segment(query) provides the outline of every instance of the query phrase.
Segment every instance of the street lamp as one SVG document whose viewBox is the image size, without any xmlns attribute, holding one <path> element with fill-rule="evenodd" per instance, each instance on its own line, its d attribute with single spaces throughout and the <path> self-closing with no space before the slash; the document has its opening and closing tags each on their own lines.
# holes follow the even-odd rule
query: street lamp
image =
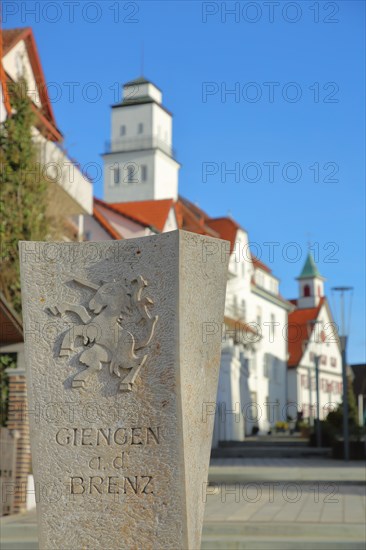
<svg viewBox="0 0 366 550">
<path fill-rule="evenodd" d="M 343 429 L 344 451 L 344 460 L 349 461 L 349 435 L 348 412 L 348 394 L 347 367 L 346 352 L 349 329 L 351 310 L 352 305 L 353 287 L 341 286 L 343 287 L 333 287 L 331 290 L 339 295 L 339 310 L 340 330 L 338 331 L 339 335 L 342 359 L 342 372 L 343 394 Z M 348 306 L 349 310 L 348 315 L 348 321 L 345 316 L 345 303 L 346 293 L 350 293 Z"/>
<path fill-rule="evenodd" d="M 322 343 L 321 339 L 317 333 L 316 326 L 321 326 L 322 322 L 318 320 L 314 320 L 309 322 L 309 338 L 313 333 L 314 337 L 314 342 L 316 345 L 316 349 L 314 355 L 315 372 L 316 388 L 316 445 L 318 448 L 321 447 L 321 436 L 320 413 L 320 407 L 319 384 L 319 365 L 321 354 L 319 354 L 318 345 Z"/>
<path fill-rule="evenodd" d="M 312 374 L 311 372 L 312 370 L 310 366 L 307 367 L 308 384 L 309 396 L 308 394 L 309 404 L 309 426 L 313 426 L 312 404 Z M 302 350 L 303 356 L 306 351 L 309 345 L 309 340 L 304 340 L 302 344 Z"/>
</svg>

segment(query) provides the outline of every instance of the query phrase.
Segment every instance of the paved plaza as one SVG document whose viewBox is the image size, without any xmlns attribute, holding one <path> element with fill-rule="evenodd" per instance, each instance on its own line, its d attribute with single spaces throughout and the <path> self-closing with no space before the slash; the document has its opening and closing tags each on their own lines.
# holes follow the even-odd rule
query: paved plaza
<svg viewBox="0 0 366 550">
<path fill-rule="evenodd" d="M 364 464 L 360 462 L 344 462 L 325 459 L 252 459 L 213 460 L 210 470 L 209 481 L 202 489 L 202 497 L 206 503 L 202 550 L 364 550 L 365 546 L 366 488 L 366 473 Z M 26 514 L 2 518 L 1 550 L 34 550 L 38 548 L 35 510 Z"/>
</svg>

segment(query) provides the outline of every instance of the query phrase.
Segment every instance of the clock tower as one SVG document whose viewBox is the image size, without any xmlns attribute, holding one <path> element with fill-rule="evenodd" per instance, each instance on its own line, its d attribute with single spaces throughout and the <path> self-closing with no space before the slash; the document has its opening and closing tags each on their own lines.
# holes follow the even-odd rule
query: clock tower
<svg viewBox="0 0 366 550">
<path fill-rule="evenodd" d="M 298 308 L 312 308 L 317 307 L 321 299 L 324 295 L 324 277 L 321 276 L 314 261 L 312 254 L 309 252 L 301 273 L 297 279 L 299 282 L 299 297 L 297 303 Z"/>
<path fill-rule="evenodd" d="M 123 96 L 121 102 L 112 106 L 111 123 L 111 139 L 106 148 L 106 153 L 102 155 L 104 162 L 104 200 L 108 203 L 114 203 L 166 199 L 171 198 L 177 201 L 178 195 L 178 174 L 180 165 L 175 158 L 172 142 L 172 114 L 162 105 L 162 92 L 157 86 L 144 78 L 139 78 L 123 85 Z"/>
</svg>

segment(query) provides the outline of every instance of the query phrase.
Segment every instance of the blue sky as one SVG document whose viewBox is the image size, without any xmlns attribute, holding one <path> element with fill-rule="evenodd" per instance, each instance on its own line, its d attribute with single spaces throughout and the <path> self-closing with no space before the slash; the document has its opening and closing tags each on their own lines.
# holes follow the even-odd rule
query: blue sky
<svg viewBox="0 0 366 550">
<path fill-rule="evenodd" d="M 110 105 L 116 101 L 120 84 L 141 74 L 141 50 L 144 49 L 144 74 L 163 90 L 165 106 L 174 113 L 174 143 L 181 166 L 179 192 L 214 216 L 231 214 L 249 233 L 254 249 L 281 280 L 281 293 L 288 298 L 297 295 L 296 277 L 301 270 L 310 240 L 321 273 L 327 278 L 326 288 L 329 295 L 331 286 L 348 285 L 355 287 L 348 358 L 353 363 L 365 361 L 365 208 L 364 177 L 365 141 L 364 124 L 365 4 L 361 1 L 316 2 L 304 0 L 296 2 L 153 2 L 122 2 L 106 0 L 102 2 L 18 2 L 3 0 L 4 28 L 32 26 L 47 81 L 54 83 L 50 88 L 56 120 L 65 136 L 68 152 L 84 166 L 93 162 L 102 166 L 100 155 L 110 132 Z M 102 180 L 95 182 L 95 196 L 103 197 Z M 274 257 L 269 257 L 269 242 L 274 243 Z M 237 175 L 226 172 L 235 169 Z"/>
</svg>

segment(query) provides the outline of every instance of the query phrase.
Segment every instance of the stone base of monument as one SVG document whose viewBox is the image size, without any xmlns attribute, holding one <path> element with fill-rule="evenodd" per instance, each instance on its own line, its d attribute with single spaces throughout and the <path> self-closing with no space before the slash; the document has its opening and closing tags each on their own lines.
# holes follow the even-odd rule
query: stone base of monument
<svg viewBox="0 0 366 550">
<path fill-rule="evenodd" d="M 22 292 L 31 436 L 31 443 L 36 490 L 40 548 L 44 550 L 77 549 L 196 549 L 200 547 L 204 507 L 202 492 L 207 479 L 221 348 L 221 335 L 227 274 L 227 243 L 191 233 L 176 231 L 155 236 L 121 241 L 93 243 L 49 243 L 23 242 L 20 246 Z"/>
</svg>

